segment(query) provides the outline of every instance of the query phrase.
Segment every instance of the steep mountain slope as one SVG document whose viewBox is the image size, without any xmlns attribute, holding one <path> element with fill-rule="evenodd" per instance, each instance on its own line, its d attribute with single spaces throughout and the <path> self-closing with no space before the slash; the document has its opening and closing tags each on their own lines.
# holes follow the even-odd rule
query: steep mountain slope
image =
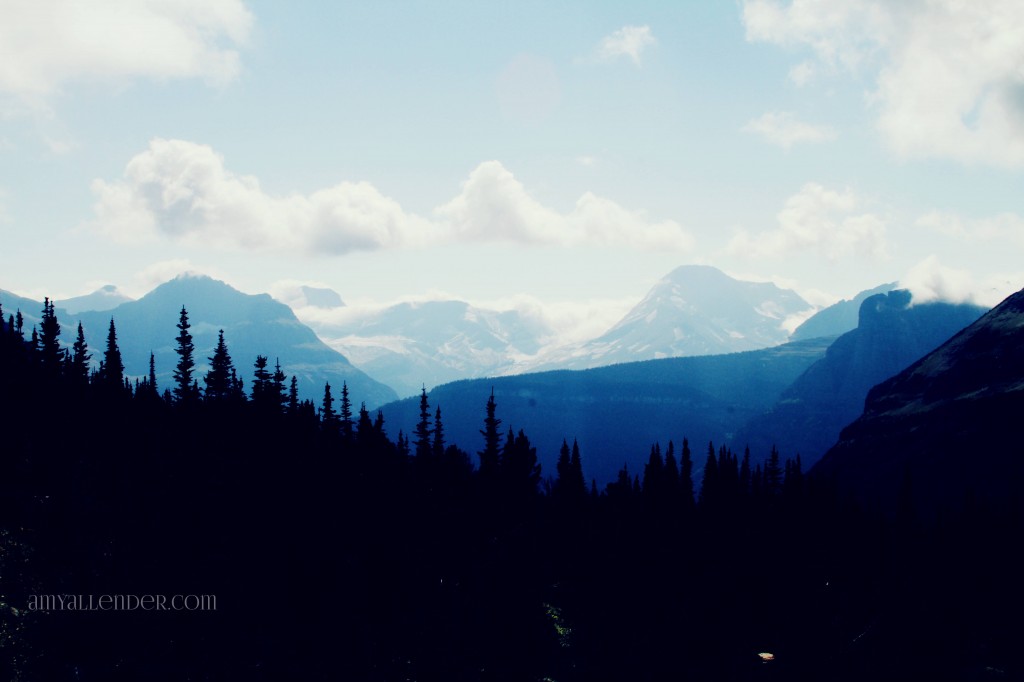
<svg viewBox="0 0 1024 682">
<path fill-rule="evenodd" d="M 299 322 L 290 308 L 266 295 L 247 295 L 211 278 L 182 276 L 160 286 L 138 300 L 122 304 L 112 311 L 86 312 L 62 321 L 62 340 L 69 344 L 74 338 L 76 320 L 81 318 L 94 358 L 102 354 L 110 318 L 114 318 L 127 373 L 138 376 L 147 373 L 150 350 L 155 354 L 159 386 L 168 387 L 178 358 L 174 351 L 179 311 L 183 305 L 188 309 L 194 343 L 198 378 L 207 370 L 207 360 L 216 344 L 218 330 L 222 329 L 238 374 L 249 383 L 257 354 L 269 355 L 271 367 L 278 358 L 285 373 L 297 377 L 300 394 L 317 402 L 322 400 L 325 380 L 331 384 L 337 398 L 343 381 L 347 381 L 354 403 L 364 401 L 372 407 L 397 398 L 395 392 L 354 367 L 345 357 L 322 342 L 311 329 Z"/>
<path fill-rule="evenodd" d="M 702 265 L 686 265 L 675 269 L 655 285 L 640 303 L 610 330 L 594 340 L 545 357 L 537 368 L 585 368 L 648 359 L 721 354 L 765 348 L 786 342 L 788 334 L 783 325 L 788 317 L 812 307 L 794 292 L 778 288 L 774 284 L 741 281 L 731 278 L 714 267 Z"/>
<path fill-rule="evenodd" d="M 633 473 L 641 473 L 652 442 L 674 440 L 678 450 L 684 437 L 689 439 L 696 465 L 703 465 L 708 440 L 726 444 L 741 424 L 770 407 L 786 386 L 823 355 L 828 341 L 816 339 L 754 351 L 724 355 L 654 360 L 579 371 L 564 370 L 487 379 L 465 380 L 439 386 L 429 393 L 430 407 L 440 406 L 448 439 L 474 455 L 483 446 L 480 434 L 487 400 L 493 388 L 503 431 L 523 429 L 537 448 L 545 476 L 554 474 L 557 454 L 563 439 L 580 441 L 586 478 L 595 478 L 600 486 L 613 479 L 625 461 Z M 410 398 L 383 407 L 389 432 L 394 435 L 399 429 L 412 434 L 418 417 L 418 399 Z"/>
<path fill-rule="evenodd" d="M 515 358 L 536 353 L 540 347 L 540 340 L 551 332 L 542 323 L 525 317 L 514 311 L 497 311 L 480 309 L 460 301 L 430 301 L 418 303 L 402 303 L 371 314 L 346 316 L 342 321 L 331 323 L 311 323 L 323 339 L 368 372 L 394 388 L 403 396 L 417 394 L 423 385 L 430 388 L 444 382 L 504 373 L 512 364 Z"/>
<path fill-rule="evenodd" d="M 783 392 L 779 400 L 770 411 L 755 418 L 741 430 L 737 440 L 750 443 L 753 452 L 764 453 L 775 444 L 786 457 L 800 454 L 804 465 L 809 466 L 816 462 L 837 439 L 841 430 L 861 413 L 869 389 L 880 381 L 892 376 L 939 345 L 982 315 L 986 309 L 968 304 L 932 303 L 911 306 L 911 294 L 903 289 L 869 297 L 861 304 L 858 327 L 837 339 L 828 349 L 824 357 L 813 365 Z"/>
<path fill-rule="evenodd" d="M 984 504 L 1018 504 L 1024 480 L 1024 447 L 1017 424 L 1024 409 L 1024 291 L 1014 294 L 931 353 L 893 377 L 870 389 L 862 416 L 843 430 L 839 440 L 813 470 L 816 475 L 835 478 L 842 488 L 871 503 L 890 510 L 913 507 L 924 514 L 958 506 L 972 498 Z"/>
<path fill-rule="evenodd" d="M 856 328 L 858 324 L 861 305 L 868 298 L 877 294 L 884 294 L 897 288 L 897 282 L 880 285 L 872 289 L 860 292 L 853 299 L 840 301 L 819 311 L 805 321 L 793 331 L 789 338 L 793 341 L 826 336 L 838 336 Z"/>
</svg>

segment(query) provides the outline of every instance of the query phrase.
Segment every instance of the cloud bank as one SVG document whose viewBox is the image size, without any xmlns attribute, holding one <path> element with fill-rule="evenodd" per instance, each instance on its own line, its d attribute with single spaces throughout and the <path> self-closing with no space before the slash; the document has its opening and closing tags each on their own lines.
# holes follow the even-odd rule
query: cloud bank
<svg viewBox="0 0 1024 682">
<path fill-rule="evenodd" d="M 872 212 L 859 212 L 862 202 L 851 190 L 835 191 L 814 183 L 807 183 L 794 195 L 789 198 L 777 216 L 778 227 L 755 234 L 742 230 L 732 239 L 727 248 L 728 253 L 750 259 L 782 257 L 804 251 L 812 251 L 832 262 L 836 262 L 847 255 L 855 255 L 870 261 L 887 258 L 886 221 Z"/>
<path fill-rule="evenodd" d="M 201 78 L 213 84 L 223 84 L 237 77 L 241 67 L 237 47 L 245 44 L 253 26 L 253 17 L 241 0 L 94 0 L 87 3 L 55 0 L 6 0 L 3 4 L 3 19 L 0 23 L 0 44 L 3 48 L 3 57 L 0 61 L 0 91 L 25 104 L 40 106 L 63 86 L 72 81 L 103 81 L 142 78 L 168 79 Z"/>
<path fill-rule="evenodd" d="M 875 88 L 868 102 L 876 117 L 876 127 L 893 150 L 905 157 L 936 157 L 1008 167 L 1024 167 L 1024 4 L 1016 0 L 992 0 L 982 3 L 924 0 L 893 2 L 886 0 L 799 0 L 745 0 L 742 14 L 748 41 L 809 50 L 814 56 L 792 68 L 789 79 L 801 86 L 822 73 L 848 73 L 873 80 Z"/>
<path fill-rule="evenodd" d="M 586 192 L 566 214 L 538 203 L 515 177 L 497 161 L 484 162 L 471 172 L 457 196 L 437 208 L 430 219 L 405 212 L 399 203 L 365 182 L 346 182 L 307 194 L 275 196 L 263 191 L 257 178 L 233 173 L 211 147 L 181 140 L 153 139 L 147 149 L 130 159 L 120 180 L 95 180 L 91 187 L 96 198 L 94 228 L 111 238 L 127 242 L 163 238 L 191 245 L 213 246 L 230 250 L 284 250 L 309 254 L 339 255 L 355 251 L 423 247 L 455 241 L 503 242 L 563 246 L 591 245 L 686 251 L 693 247 L 693 237 L 675 221 L 651 221 L 642 211 L 631 211 L 610 200 Z"/>
</svg>

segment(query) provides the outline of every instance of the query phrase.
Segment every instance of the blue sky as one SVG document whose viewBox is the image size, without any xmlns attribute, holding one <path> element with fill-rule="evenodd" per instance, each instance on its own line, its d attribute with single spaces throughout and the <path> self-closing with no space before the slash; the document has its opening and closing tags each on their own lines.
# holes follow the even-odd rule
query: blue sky
<svg viewBox="0 0 1024 682">
<path fill-rule="evenodd" d="M 75 9 L 51 0 L 0 0 L 0 287 L 25 295 L 69 297 L 111 282 L 135 296 L 183 270 L 207 272 L 249 292 L 283 292 L 298 281 L 330 286 L 352 303 L 380 304 L 411 297 L 448 296 L 505 307 L 526 305 L 609 323 L 673 267 L 708 262 L 740 277 L 775 280 L 819 305 L 893 279 L 906 282 L 921 296 L 994 301 L 1024 284 L 1024 6 L 1013 0 L 978 5 L 922 0 L 894 3 L 873 0 L 613 3 L 305 2 L 97 0 Z"/>
</svg>

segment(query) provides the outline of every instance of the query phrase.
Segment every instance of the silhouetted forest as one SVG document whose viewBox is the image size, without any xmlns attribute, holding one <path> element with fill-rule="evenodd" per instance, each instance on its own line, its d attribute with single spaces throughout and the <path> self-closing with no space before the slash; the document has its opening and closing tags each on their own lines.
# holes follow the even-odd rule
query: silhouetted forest
<svg viewBox="0 0 1024 682">
<path fill-rule="evenodd" d="M 158 387 L 153 366 L 147 377 L 125 377 L 113 318 L 104 349 L 90 349 L 81 332 L 71 348 L 59 344 L 60 324 L 48 299 L 38 329 L 26 330 L 19 313 L 0 318 L 0 390 L 4 395 L 0 471 L 0 678 L 15 680 L 710 680 L 1019 679 L 1022 675 L 1021 510 L 995 512 L 970 499 L 935 519 L 917 519 L 908 504 L 896 517 L 883 516 L 834 495 L 832 483 L 802 472 L 800 460 L 772 450 L 765 466 L 750 466 L 750 454 L 682 440 L 635 444 L 650 456 L 642 471 L 624 470 L 602 490 L 586 477 L 587 459 L 567 432 L 555 471 L 541 471 L 535 445 L 518 425 L 503 423 L 493 394 L 480 396 L 479 451 L 468 453 L 446 442 L 443 408 L 423 393 L 415 432 L 390 434 L 384 413 L 369 413 L 345 387 L 325 385 L 320 404 L 298 400 L 294 382 L 272 357 L 232 358 L 223 332 L 200 377 L 186 308 L 179 311 L 173 384 Z M 38 595 L 215 595 L 216 610 L 42 610 L 29 607 Z"/>
</svg>

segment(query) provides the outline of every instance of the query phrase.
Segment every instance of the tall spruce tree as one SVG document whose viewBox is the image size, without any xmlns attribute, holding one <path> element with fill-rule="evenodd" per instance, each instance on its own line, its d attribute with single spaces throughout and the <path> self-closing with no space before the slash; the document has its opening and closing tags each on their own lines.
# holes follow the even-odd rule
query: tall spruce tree
<svg viewBox="0 0 1024 682">
<path fill-rule="evenodd" d="M 224 337 L 223 328 L 218 333 L 218 341 L 213 353 L 208 359 L 210 367 L 203 380 L 205 385 L 205 399 L 209 402 L 223 402 L 235 397 L 237 379 L 234 375 L 234 367 Z"/>
<path fill-rule="evenodd" d="M 89 352 L 81 322 L 78 322 L 77 333 L 76 339 L 72 347 L 72 354 L 70 374 L 72 381 L 80 385 L 84 385 L 88 382 L 90 369 L 89 362 L 91 356 Z"/>
<path fill-rule="evenodd" d="M 419 419 L 415 431 L 415 442 L 414 440 L 416 458 L 420 461 L 425 461 L 430 458 L 433 451 L 431 437 L 433 430 L 430 424 L 430 415 L 428 397 L 424 386 L 421 390 L 419 409 Z"/>
<path fill-rule="evenodd" d="M 60 327 L 55 311 L 54 303 L 46 296 L 40 324 L 40 330 L 38 342 L 40 360 L 44 371 L 52 376 L 60 373 L 63 363 L 63 353 L 59 343 Z"/>
<path fill-rule="evenodd" d="M 260 409 L 266 411 L 272 410 L 275 406 L 271 373 L 268 369 L 268 358 L 258 354 L 254 364 L 254 375 L 251 393 L 251 399 L 254 405 Z"/>
<path fill-rule="evenodd" d="M 437 406 L 435 411 L 432 449 L 432 453 L 435 460 L 439 462 L 443 460 L 445 452 L 445 441 L 441 410 L 440 406 Z"/>
<path fill-rule="evenodd" d="M 338 432 L 338 417 L 334 407 L 334 400 L 329 382 L 325 382 L 325 388 L 321 408 L 321 423 L 324 431 L 332 434 Z"/>
<path fill-rule="evenodd" d="M 354 430 L 353 415 L 349 391 L 347 387 L 347 381 L 343 381 L 339 410 L 339 430 L 342 437 L 347 441 L 351 441 L 354 434 Z"/>
<path fill-rule="evenodd" d="M 190 325 L 187 311 L 184 304 L 179 314 L 179 321 L 176 326 L 179 331 L 176 341 L 175 351 L 179 358 L 173 373 L 174 385 L 172 392 L 175 402 L 181 404 L 190 404 L 199 398 L 198 387 L 193 378 L 193 374 L 195 366 L 193 338 L 189 331 Z"/>
<path fill-rule="evenodd" d="M 480 475 L 486 477 L 495 477 L 499 471 L 500 453 L 500 433 L 499 428 L 502 420 L 496 418 L 496 405 L 493 389 L 486 405 L 486 416 L 484 422 L 484 429 L 480 430 L 480 434 L 484 437 L 484 448 L 478 454 L 480 461 Z"/>
<path fill-rule="evenodd" d="M 124 373 L 124 366 L 117 342 L 115 323 L 111 317 L 102 365 L 101 383 L 111 391 L 119 391 L 123 389 L 125 380 Z"/>
</svg>

